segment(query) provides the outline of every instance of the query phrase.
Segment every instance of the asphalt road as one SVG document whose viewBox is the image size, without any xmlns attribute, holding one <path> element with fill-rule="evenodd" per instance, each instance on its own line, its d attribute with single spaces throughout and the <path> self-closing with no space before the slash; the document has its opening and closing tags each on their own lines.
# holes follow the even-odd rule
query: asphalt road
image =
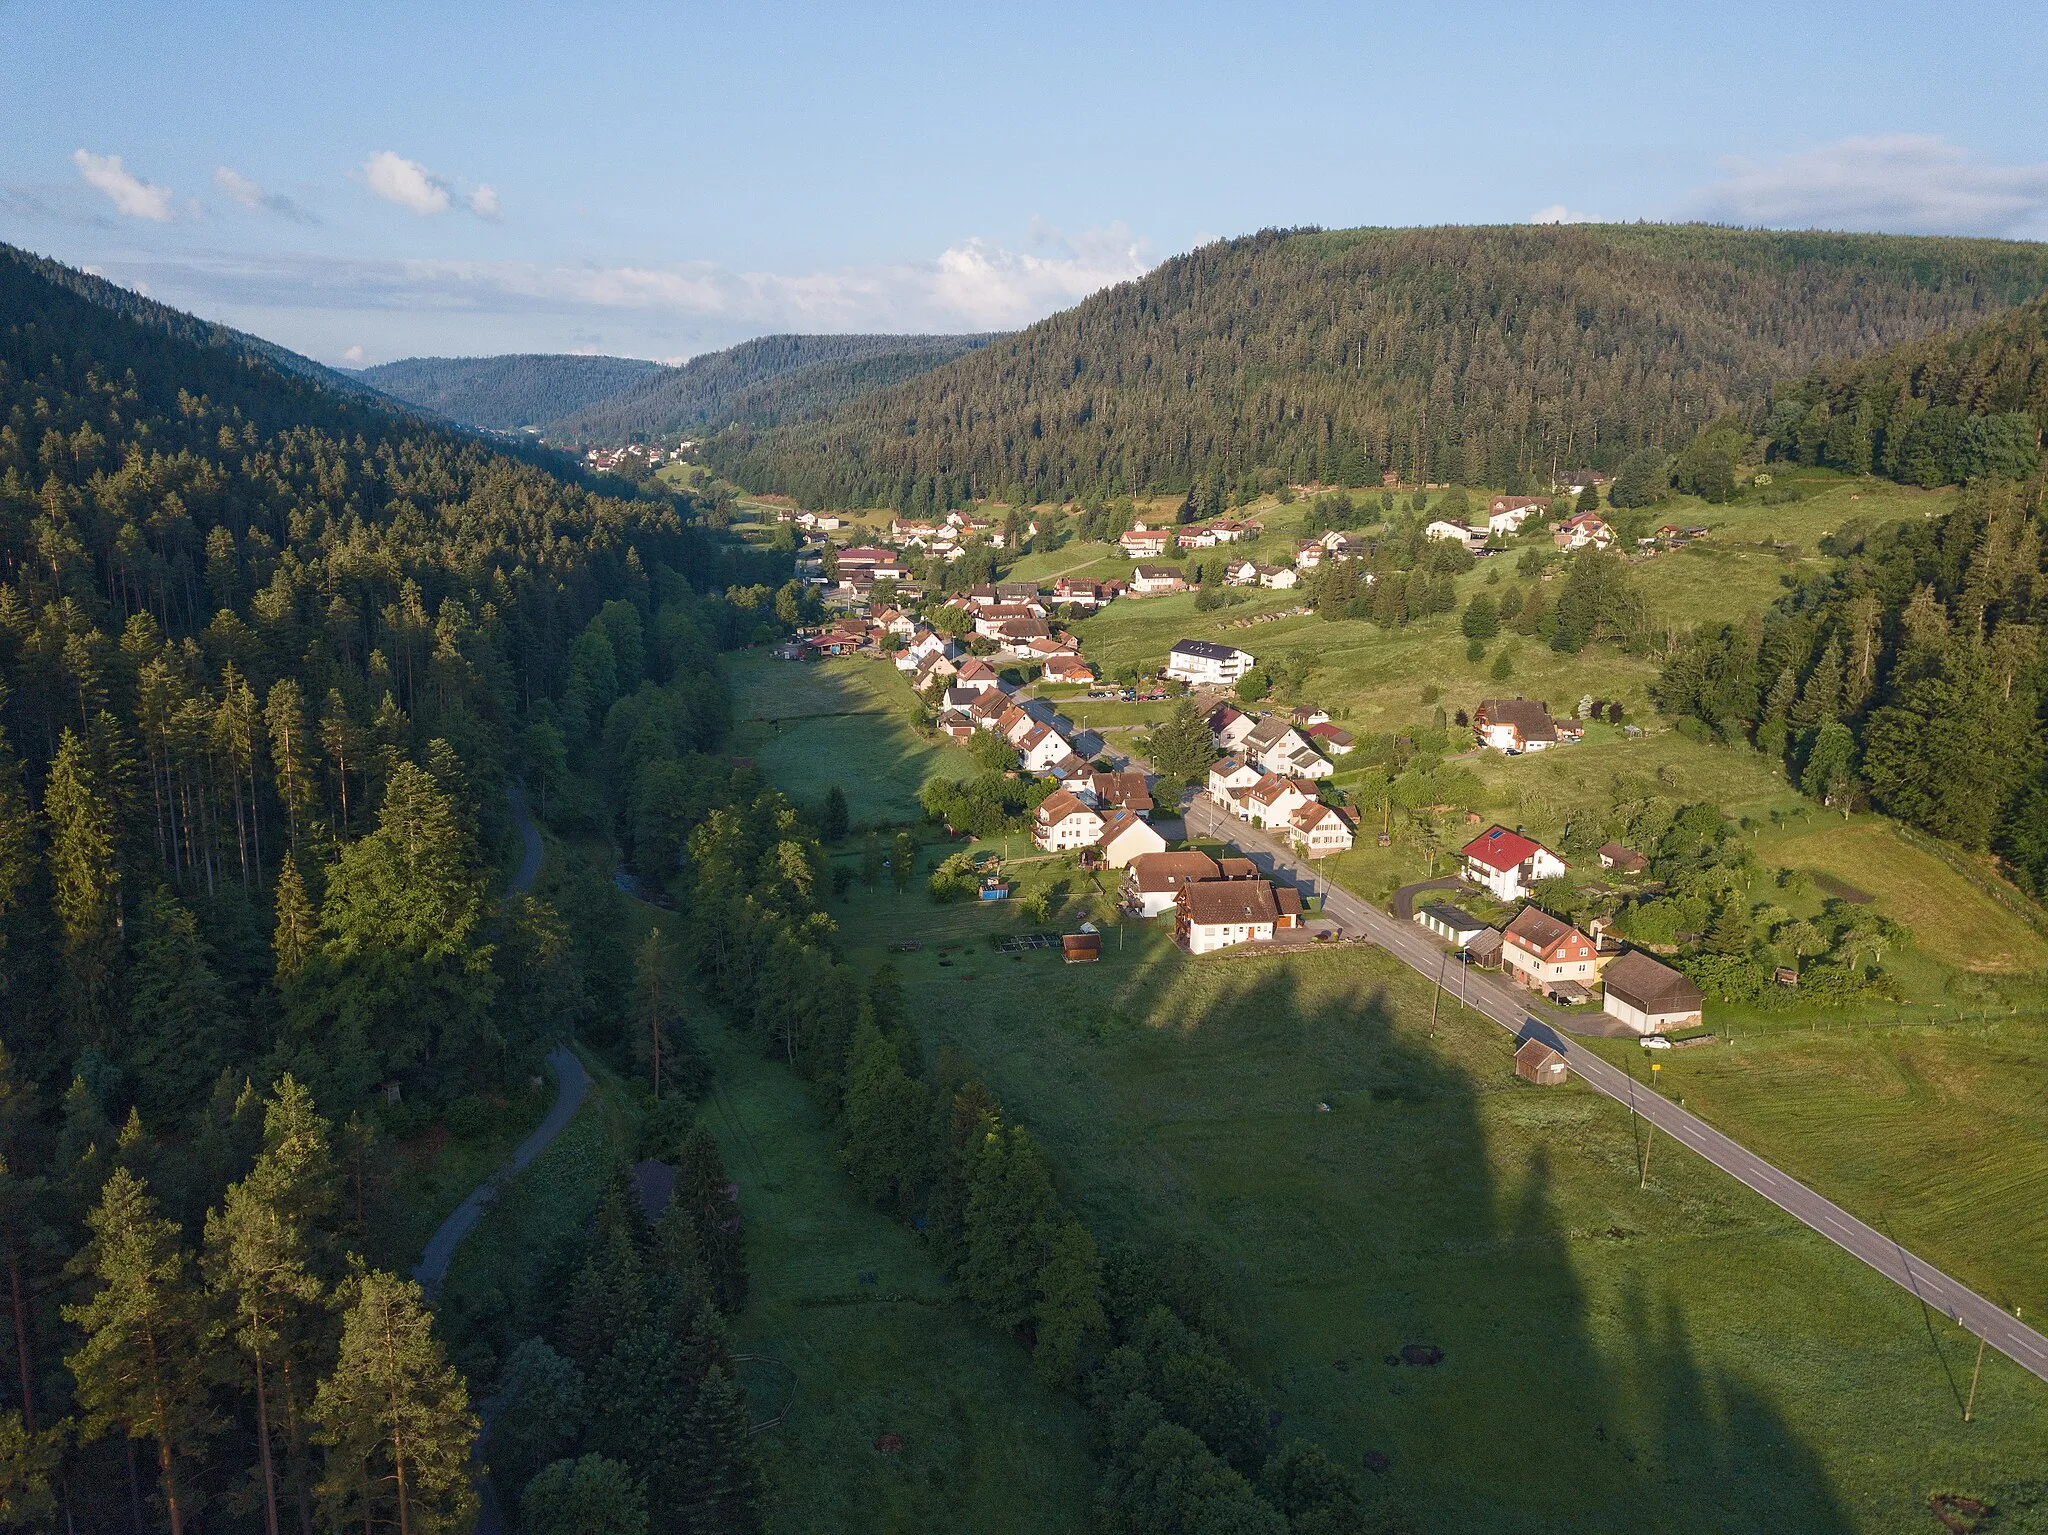
<svg viewBox="0 0 2048 1535">
<path fill-rule="evenodd" d="M 1646 1087 L 1529 1011 L 1525 995 L 1494 975 L 1446 962 L 1446 950 L 1411 922 L 1401 922 L 1322 877 L 1292 851 L 1224 811 L 1205 795 L 1197 795 L 1187 811 L 1188 833 L 1230 841 L 1268 873 L 1282 873 L 1303 892 L 1323 895 L 1325 911 L 1349 931 L 1367 937 L 1433 981 L 1440 978 L 1471 1007 L 1519 1038 L 1536 1037 L 1561 1054 L 1575 1074 L 1833 1242 L 2043 1380 L 2048 1382 L 2048 1338 L 1757 1156 L 1673 1102 Z"/>
</svg>

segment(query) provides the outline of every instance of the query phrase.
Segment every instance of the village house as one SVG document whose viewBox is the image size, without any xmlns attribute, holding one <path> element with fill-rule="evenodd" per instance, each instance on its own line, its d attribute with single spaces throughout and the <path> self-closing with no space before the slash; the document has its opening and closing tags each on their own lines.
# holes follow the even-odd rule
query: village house
<svg viewBox="0 0 2048 1535">
<path fill-rule="evenodd" d="M 1043 619 L 1027 618 L 1012 618 L 1001 623 L 993 637 L 1001 649 L 1015 656 L 1028 656 L 1033 642 L 1049 639 L 1052 635 L 1049 626 Z"/>
<path fill-rule="evenodd" d="M 1476 551 L 1485 545 L 1489 536 L 1489 530 L 1476 528 L 1454 519 L 1438 519 L 1430 522 L 1424 529 L 1426 537 L 1437 541 L 1458 542 L 1469 551 Z"/>
<path fill-rule="evenodd" d="M 971 689 L 979 693 L 999 688 L 1001 683 L 997 668 L 984 658 L 970 656 L 960 662 L 955 679 L 956 686 Z"/>
<path fill-rule="evenodd" d="M 1239 741 L 1238 750 L 1266 772 L 1301 778 L 1316 779 L 1330 776 L 1335 770 L 1282 716 L 1274 715 L 1262 719 Z"/>
<path fill-rule="evenodd" d="M 1297 809 L 1318 801 L 1316 786 L 1312 782 L 1266 773 L 1244 794 L 1241 813 L 1251 824 L 1264 828 L 1284 827 Z"/>
<path fill-rule="evenodd" d="M 1035 724 L 1015 744 L 1022 768 L 1036 776 L 1053 772 L 1065 759 L 1074 754 L 1071 741 L 1050 725 Z"/>
<path fill-rule="evenodd" d="M 1603 978 L 1605 993 L 1602 1010 L 1638 1034 L 1658 1034 L 1699 1025 L 1704 1020 L 1702 991 L 1687 976 L 1639 951 L 1629 951 L 1607 965 Z"/>
<path fill-rule="evenodd" d="M 963 710 L 949 708 L 937 715 L 936 728 L 954 741 L 964 743 L 973 738 L 976 728 L 970 715 Z"/>
<path fill-rule="evenodd" d="M 979 691 L 973 688 L 960 686 L 956 684 L 948 687 L 943 694 L 940 701 L 940 709 L 954 711 L 965 717 L 966 712 L 979 696 Z"/>
<path fill-rule="evenodd" d="M 1492 534 L 1504 537 L 1516 533 L 1527 520 L 1547 511 L 1547 502 L 1540 497 L 1500 495 L 1491 498 L 1488 511 L 1488 530 Z"/>
<path fill-rule="evenodd" d="M 1067 684 L 1087 684 L 1097 681 L 1097 675 L 1092 666 L 1079 656 L 1072 654 L 1059 654 L 1047 657 L 1044 663 L 1044 678 L 1049 682 Z"/>
<path fill-rule="evenodd" d="M 1123 884 L 1123 900 L 1127 908 L 1147 918 L 1156 917 L 1174 908 L 1179 891 L 1186 885 L 1221 879 L 1221 872 L 1215 860 L 1198 851 L 1146 853 L 1134 858 L 1126 868 Z"/>
<path fill-rule="evenodd" d="M 1295 553 L 1295 565 L 1300 570 L 1306 571 L 1318 567 L 1324 558 L 1325 551 L 1321 543 L 1315 540 L 1309 540 L 1298 543 Z"/>
<path fill-rule="evenodd" d="M 1208 715 L 1206 723 L 1218 750 L 1228 754 L 1234 754 L 1259 723 L 1257 717 L 1249 715 L 1227 703 L 1219 703 Z"/>
<path fill-rule="evenodd" d="M 1186 589 L 1186 582 L 1181 572 L 1175 567 L 1140 564 L 1134 567 L 1129 588 L 1130 594 L 1135 597 L 1177 593 Z"/>
<path fill-rule="evenodd" d="M 1537 882 L 1566 873 L 1566 863 L 1538 842 L 1495 824 L 1461 849 L 1464 878 L 1486 889 L 1503 901 L 1521 900 Z"/>
<path fill-rule="evenodd" d="M 968 712 L 971 718 L 978 728 L 994 731 L 998 729 L 1001 720 L 1012 708 L 1007 695 L 1001 688 L 982 692 Z"/>
<path fill-rule="evenodd" d="M 1172 544 L 1174 537 L 1173 529 L 1147 529 L 1141 521 L 1120 536 L 1119 543 L 1124 554 L 1133 559 L 1156 558 L 1164 554 Z"/>
<path fill-rule="evenodd" d="M 1099 844 L 1103 863 L 1111 869 L 1125 868 L 1139 857 L 1164 853 L 1167 847 L 1166 838 L 1138 814 L 1119 808 L 1108 811 L 1104 818 Z"/>
<path fill-rule="evenodd" d="M 1249 586 L 1258 584 L 1262 567 L 1250 559 L 1239 559 L 1227 563 L 1224 568 L 1224 580 L 1227 585 L 1238 586 Z"/>
<path fill-rule="evenodd" d="M 1472 719 L 1477 744 L 1512 754 L 1544 750 L 1558 742 L 1558 727 L 1543 702 L 1517 698 L 1482 700 Z"/>
<path fill-rule="evenodd" d="M 1589 997 L 1599 969 L 1596 943 L 1576 928 L 1533 906 L 1525 906 L 1503 929 L 1502 960 L 1505 969 L 1517 983 L 1564 1001 L 1583 1001 Z"/>
<path fill-rule="evenodd" d="M 1199 955 L 1248 942 L 1270 942 L 1282 916 L 1271 885 L 1263 881 L 1236 881 L 1216 880 L 1184 885 L 1177 894 L 1175 938 L 1190 954 Z"/>
<path fill-rule="evenodd" d="M 1332 807 L 1313 801 L 1297 808 L 1288 818 L 1286 831 L 1289 841 L 1309 859 L 1350 851 L 1355 841 L 1354 833 L 1344 815 Z"/>
<path fill-rule="evenodd" d="M 1062 576 L 1053 583 L 1053 597 L 1059 603 L 1094 608 L 1110 600 L 1110 589 L 1106 583 L 1080 578 Z"/>
<path fill-rule="evenodd" d="M 1251 653 L 1222 643 L 1195 639 L 1184 639 L 1175 643 L 1169 653 L 1164 675 L 1194 685 L 1230 685 L 1250 671 L 1256 660 Z"/>
<path fill-rule="evenodd" d="M 1347 755 L 1355 749 L 1355 740 L 1351 733 L 1325 720 L 1311 725 L 1304 732 L 1319 750 L 1331 756 Z"/>
<path fill-rule="evenodd" d="M 1369 557 L 1372 551 L 1372 543 L 1362 536 L 1334 530 L 1322 535 L 1321 543 L 1331 559 L 1357 560 Z"/>
<path fill-rule="evenodd" d="M 1278 590 L 1291 590 L 1298 586 L 1299 580 L 1298 572 L 1293 568 L 1277 566 L 1256 566 L 1258 584 L 1263 588 Z"/>
<path fill-rule="evenodd" d="M 1414 923 L 1451 944 L 1456 949 L 1463 950 L 1481 933 L 1490 931 L 1488 924 L 1456 907 L 1440 902 L 1431 902 L 1413 908 Z"/>
<path fill-rule="evenodd" d="M 1067 790 L 1057 790 L 1042 803 L 1034 814 L 1033 841 L 1044 852 L 1062 852 L 1095 846 L 1102 838 L 1104 824 L 1102 816 Z"/>
<path fill-rule="evenodd" d="M 1583 548 L 1590 544 L 1604 550 L 1612 543 L 1614 536 L 1608 524 L 1594 512 L 1575 514 L 1558 524 L 1553 534 L 1553 542 L 1557 547 L 1572 550 Z"/>
<path fill-rule="evenodd" d="M 1029 658 L 1041 661 L 1057 658 L 1073 659 L 1079 656 L 1079 643 L 1067 635 L 1055 631 L 1046 637 L 1027 641 L 1026 652 Z"/>
<path fill-rule="evenodd" d="M 1141 817 L 1149 817 L 1155 805 L 1142 771 L 1131 770 L 1119 772 L 1090 772 L 1082 796 L 1098 808 L 1114 808 L 1128 811 Z"/>
<path fill-rule="evenodd" d="M 1213 763 L 1207 778 L 1207 791 L 1226 808 L 1242 818 L 1244 814 L 1243 797 L 1265 776 L 1260 769 L 1237 758 L 1229 757 Z"/>
<path fill-rule="evenodd" d="M 992 602 L 975 607 L 973 621 L 973 632 L 985 638 L 999 638 L 1005 624 L 1015 620 L 1032 620 L 1041 618 L 1042 614 L 1032 606 Z"/>
<path fill-rule="evenodd" d="M 1614 870 L 1627 874 L 1641 873 L 1648 868 L 1648 861 L 1642 854 L 1615 841 L 1609 840 L 1596 851 L 1602 869 Z"/>
<path fill-rule="evenodd" d="M 935 682 L 946 682 L 955 677 L 957 672 L 956 664 L 946 656 L 933 654 L 927 656 L 917 664 L 911 675 L 911 683 L 914 691 L 923 696 Z"/>
</svg>

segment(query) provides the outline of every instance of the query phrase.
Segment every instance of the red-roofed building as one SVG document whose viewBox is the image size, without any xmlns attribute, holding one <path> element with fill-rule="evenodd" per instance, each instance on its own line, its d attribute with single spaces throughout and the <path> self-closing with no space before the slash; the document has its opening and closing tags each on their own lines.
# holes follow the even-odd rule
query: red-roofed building
<svg viewBox="0 0 2048 1535">
<path fill-rule="evenodd" d="M 1519 984 L 1554 995 L 1562 991 L 1578 1001 L 1577 992 L 1590 992 L 1602 965 L 1595 941 L 1572 926 L 1532 906 L 1525 906 L 1502 931 L 1502 959 L 1505 969 Z"/>
<path fill-rule="evenodd" d="M 1564 874 L 1567 866 L 1561 858 L 1533 840 L 1495 824 L 1461 850 L 1464 877 L 1505 901 L 1522 899 L 1536 882 Z"/>
</svg>

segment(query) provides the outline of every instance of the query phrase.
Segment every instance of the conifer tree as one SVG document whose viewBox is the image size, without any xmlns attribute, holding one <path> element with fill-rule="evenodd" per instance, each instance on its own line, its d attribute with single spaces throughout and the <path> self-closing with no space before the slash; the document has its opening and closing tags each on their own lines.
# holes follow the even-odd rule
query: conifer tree
<svg viewBox="0 0 2048 1535">
<path fill-rule="evenodd" d="M 318 939 L 317 920 L 293 855 L 288 853 L 280 865 L 274 891 L 275 918 L 272 943 L 277 987 L 281 990 L 298 977 Z"/>
<path fill-rule="evenodd" d="M 668 1526 L 680 1535 L 756 1535 L 761 1528 L 759 1512 L 760 1473 L 750 1445 L 748 1415 L 744 1392 L 723 1368 L 713 1366 L 702 1379 L 676 1441 L 674 1522 Z"/>
<path fill-rule="evenodd" d="M 8 930 L 9 918 L 18 907 L 33 875 L 35 847 L 31 813 L 18 762 L 7 740 L 4 726 L 0 726 L 0 995 L 6 990 Z M 9 694 L 4 681 L 0 681 L 0 714 L 4 714 Z"/>
<path fill-rule="evenodd" d="M 65 1318 L 80 1329 L 85 1342 L 64 1361 L 74 1376 L 88 1434 L 117 1429 L 131 1439 L 149 1440 L 155 1447 L 160 1490 L 172 1535 L 179 1535 L 199 1508 L 181 1473 L 187 1463 L 200 1457 L 214 1427 L 204 1375 L 219 1329 L 210 1317 L 173 1223 L 160 1217 L 146 1185 L 125 1167 L 115 1167 L 87 1221 L 92 1236 L 77 1265 L 99 1285 L 87 1303 L 64 1307 Z"/>
<path fill-rule="evenodd" d="M 116 830 L 112 806 L 103 791 L 87 744 L 67 728 L 62 734 L 45 793 L 43 810 L 51 828 L 50 861 L 74 1022 L 85 1038 L 105 1041 L 111 1020 L 118 953 L 117 918 L 120 878 L 115 860 Z"/>
<path fill-rule="evenodd" d="M 598 1454 L 588 1454 L 573 1460 L 563 1459 L 547 1465 L 528 1482 L 518 1501 L 522 1535 L 646 1535 L 648 1520 L 643 1492 L 628 1466 Z"/>
<path fill-rule="evenodd" d="M 57 1506 L 52 1487 L 60 1466 L 64 1435 L 61 1427 L 38 1434 L 26 1423 L 22 1413 L 11 1409 L 0 1413 L 0 1527 L 55 1530 Z"/>
<path fill-rule="evenodd" d="M 318 1429 L 314 1439 L 327 1449 L 326 1472 L 316 1489 L 329 1519 L 339 1527 L 394 1528 L 402 1535 L 442 1535 L 467 1529 L 477 1510 L 468 1464 L 478 1428 L 465 1385 L 431 1332 L 431 1318 L 418 1285 L 372 1270 L 349 1282 L 339 1353 L 332 1373 L 319 1384 L 312 1415 Z"/>
<path fill-rule="evenodd" d="M 678 1157 L 675 1197 L 684 1201 L 696 1226 L 700 1252 L 710 1277 L 713 1295 L 721 1310 L 729 1315 L 738 1312 L 746 1304 L 747 1286 L 743 1234 L 735 1184 L 728 1179 L 716 1139 L 707 1128 L 699 1126 L 686 1138 Z"/>
<path fill-rule="evenodd" d="M 303 694 L 296 680 L 286 676 L 273 685 L 266 701 L 264 713 L 276 792 L 286 813 L 291 853 L 297 854 L 303 821 L 315 801 L 314 748 L 309 734 Z"/>
<path fill-rule="evenodd" d="M 1081 1374 L 1091 1352 L 1107 1344 L 1108 1322 L 1103 1306 L 1100 1256 L 1092 1237 L 1078 1220 L 1069 1218 L 1054 1231 L 1037 1282 L 1040 1291 L 1035 1311 L 1036 1335 L 1033 1366 L 1042 1379 L 1053 1386 L 1071 1388 Z"/>
<path fill-rule="evenodd" d="M 915 1209 L 915 1195 L 925 1176 L 923 1138 L 930 1107 L 925 1087 L 905 1072 L 896 1044 L 881 1033 L 870 1018 L 858 1027 L 848 1054 L 843 1105 L 844 1141 L 840 1159 L 864 1196 L 877 1203 L 907 1214 Z"/>
<path fill-rule="evenodd" d="M 131 1060 L 140 1098 L 156 1112 L 176 1113 L 200 1095 L 236 1051 L 235 1026 L 224 989 L 210 961 L 191 910 L 161 886 L 144 898 L 131 978 L 131 1024 L 135 1037 Z"/>
<path fill-rule="evenodd" d="M 659 1101 L 663 1086 L 663 1056 L 676 1012 L 676 987 L 672 950 L 659 927 L 653 927 L 635 954 L 634 978 L 636 1025 L 634 1037 L 634 1059 L 649 1070 L 653 1094 Z"/>
<path fill-rule="evenodd" d="M 968 1293 L 992 1325 L 1011 1332 L 1032 1318 L 1039 1296 L 1039 1277 L 1047 1261 L 1060 1210 L 1042 1154 L 1021 1127 L 991 1127 L 975 1159 L 969 1182 L 964 1225 L 965 1260 L 962 1277 Z"/>
</svg>

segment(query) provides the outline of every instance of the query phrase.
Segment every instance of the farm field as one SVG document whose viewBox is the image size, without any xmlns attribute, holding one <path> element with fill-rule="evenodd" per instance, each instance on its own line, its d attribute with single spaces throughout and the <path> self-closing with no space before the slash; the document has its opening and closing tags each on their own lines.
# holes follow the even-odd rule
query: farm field
<svg viewBox="0 0 2048 1535">
<path fill-rule="evenodd" d="M 1022 930 L 1020 913 L 858 889 L 834 909 L 855 962 L 878 963 L 906 930 L 919 933 L 918 953 L 885 956 L 901 970 L 928 1048 L 958 1047 L 1054 1155 L 1067 1192 L 1101 1234 L 1191 1238 L 1223 1271 L 1242 1326 L 1238 1353 L 1291 1422 L 1357 1467 L 1368 1453 L 1388 1457 L 1382 1490 L 1438 1528 L 1631 1530 L 1655 1506 L 1663 1529 L 1889 1530 L 1913 1525 L 1931 1491 L 1986 1488 L 2048 1474 L 2048 1392 L 2002 1358 L 1986 1361 L 1976 1423 L 1964 1428 L 1952 1383 L 1966 1379 L 1973 1352 L 1960 1332 L 1927 1322 L 1911 1298 L 1670 1143 L 1654 1146 L 1647 1190 L 1637 1190 L 1637 1147 L 1626 1112 L 1582 1089 L 1526 1089 L 1510 1075 L 1508 1036 L 1448 1004 L 1431 1037 L 1429 986 L 1373 950 L 1187 961 L 1156 923 L 1110 935 L 1099 967 L 1065 967 L 1048 954 L 997 955 L 988 935 Z M 1058 860 L 1011 866 L 1025 885 L 1067 884 L 1066 928 L 1102 902 Z M 1410 1341 L 1443 1347 L 1446 1362 L 1430 1372 L 1381 1362 Z M 1538 1424 L 1545 1452 L 1503 1465 L 1500 1446 L 1525 1440 Z"/>
</svg>

